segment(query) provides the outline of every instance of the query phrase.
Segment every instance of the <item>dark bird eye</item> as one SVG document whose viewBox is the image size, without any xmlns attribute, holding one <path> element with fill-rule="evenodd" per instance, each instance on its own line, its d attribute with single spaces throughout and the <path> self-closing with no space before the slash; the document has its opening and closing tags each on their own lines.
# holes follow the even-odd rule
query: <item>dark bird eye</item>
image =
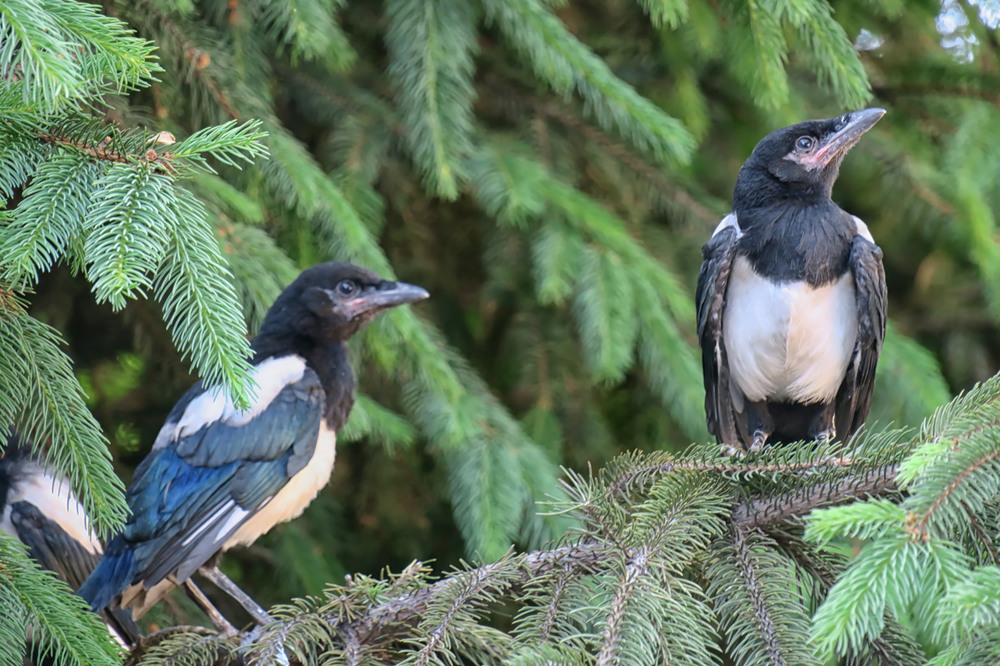
<svg viewBox="0 0 1000 666">
<path fill-rule="evenodd" d="M 337 293 L 342 296 L 351 296 L 357 291 L 358 287 L 357 283 L 354 280 L 346 279 L 339 282 L 336 286 Z"/>
<path fill-rule="evenodd" d="M 808 151 L 812 149 L 815 143 L 814 139 L 810 136 L 803 136 L 798 138 L 795 145 L 798 150 L 803 151 Z"/>
</svg>

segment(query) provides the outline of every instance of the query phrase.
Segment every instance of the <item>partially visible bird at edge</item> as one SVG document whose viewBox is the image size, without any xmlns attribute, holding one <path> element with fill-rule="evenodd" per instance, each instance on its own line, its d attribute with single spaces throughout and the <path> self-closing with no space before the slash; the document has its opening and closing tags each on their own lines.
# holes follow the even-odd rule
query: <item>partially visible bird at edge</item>
<svg viewBox="0 0 1000 666">
<path fill-rule="evenodd" d="M 732 212 L 723 219 L 704 248 L 696 292 L 697 330 L 702 353 L 708 428 L 728 454 L 758 451 L 767 443 L 807 440 L 846 440 L 862 426 L 870 409 L 877 363 L 885 336 L 887 297 L 882 255 L 865 222 L 836 206 L 830 195 L 844 157 L 886 112 L 873 107 L 825 120 L 812 120 L 773 131 L 759 142 L 740 170 L 733 193 Z"/>
<path fill-rule="evenodd" d="M 85 510 L 72 491 L 69 481 L 49 465 L 43 457 L 32 452 L 31 444 L 14 431 L 8 431 L 0 460 L 0 530 L 20 540 L 26 547 L 31 558 L 76 590 L 93 570 L 102 557 L 103 547 L 91 526 Z M 114 639 L 124 647 L 139 639 L 139 632 L 128 611 L 117 609 L 102 612 L 102 618 Z"/>
<path fill-rule="evenodd" d="M 78 592 L 95 609 L 118 604 L 140 616 L 174 586 L 179 585 L 202 607 L 221 633 L 232 635 L 237 630 L 211 604 L 191 578 L 196 571 L 238 601 L 259 625 L 270 621 L 266 612 L 216 567 L 221 552 L 238 545 L 249 545 L 276 525 L 297 517 L 328 482 L 334 464 L 336 435 L 345 423 L 355 401 L 355 380 L 345 342 L 386 309 L 428 298 L 428 292 L 414 285 L 384 280 L 371 271 L 346 263 L 329 262 L 306 270 L 282 292 L 267 314 L 253 344 L 253 378 L 258 389 L 248 410 L 237 409 L 225 393 L 197 382 L 174 407 L 128 487 L 126 497 L 131 513 L 123 532 L 109 543 L 103 560 Z"/>
</svg>

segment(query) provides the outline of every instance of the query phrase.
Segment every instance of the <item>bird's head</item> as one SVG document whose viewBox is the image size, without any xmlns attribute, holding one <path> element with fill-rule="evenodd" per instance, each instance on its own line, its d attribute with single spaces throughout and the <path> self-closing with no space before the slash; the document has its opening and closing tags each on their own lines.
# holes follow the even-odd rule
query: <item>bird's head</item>
<svg viewBox="0 0 1000 666">
<path fill-rule="evenodd" d="M 767 198 L 781 195 L 829 197 L 844 157 L 860 139 L 886 112 L 880 108 L 871 108 L 845 114 L 831 119 L 807 121 L 773 131 L 758 143 L 740 171 L 733 196 L 733 210 L 738 211 L 764 203 Z"/>
<path fill-rule="evenodd" d="M 384 280 L 373 272 L 349 263 L 329 262 L 304 270 L 295 281 L 285 289 L 268 312 L 258 337 L 279 336 L 310 339 L 316 342 L 343 341 L 354 335 L 382 312 L 392 307 L 425 299 L 429 296 L 427 291 L 415 285 Z"/>
</svg>

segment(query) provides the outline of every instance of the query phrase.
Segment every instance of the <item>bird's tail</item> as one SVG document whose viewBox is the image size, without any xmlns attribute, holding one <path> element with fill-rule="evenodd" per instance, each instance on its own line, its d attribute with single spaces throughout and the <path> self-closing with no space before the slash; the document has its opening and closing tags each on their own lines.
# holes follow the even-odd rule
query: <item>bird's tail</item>
<svg viewBox="0 0 1000 666">
<path fill-rule="evenodd" d="M 121 536 L 117 536 L 108 544 L 103 557 L 91 574 L 76 592 L 97 612 L 107 607 L 133 580 L 137 567 L 133 551 Z"/>
</svg>

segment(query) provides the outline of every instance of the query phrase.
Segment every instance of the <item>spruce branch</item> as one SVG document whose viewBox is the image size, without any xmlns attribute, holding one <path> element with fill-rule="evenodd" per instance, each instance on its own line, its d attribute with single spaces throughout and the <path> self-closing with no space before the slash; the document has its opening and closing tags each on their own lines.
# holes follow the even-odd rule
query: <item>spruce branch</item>
<svg viewBox="0 0 1000 666">
<path fill-rule="evenodd" d="M 157 28 L 162 31 L 178 46 L 187 66 L 187 75 L 197 79 L 202 83 L 225 114 L 232 120 L 239 120 L 241 116 L 230 97 L 210 70 L 212 61 L 211 55 L 196 45 L 173 17 L 163 12 L 157 4 L 148 0 L 134 0 L 127 9 L 134 11 L 141 8 L 143 13 L 154 18 Z"/>
<path fill-rule="evenodd" d="M 585 572 L 595 569 L 605 554 L 605 549 L 596 540 L 585 540 L 580 542 L 544 551 L 537 551 L 488 564 L 466 572 L 462 572 L 406 594 L 382 601 L 356 620 L 342 623 L 335 616 L 327 619 L 337 633 L 345 628 L 363 642 L 368 643 L 381 634 L 397 632 L 418 622 L 435 599 L 454 595 L 456 590 L 460 590 L 469 585 L 469 580 L 484 580 L 504 570 L 511 569 L 516 573 L 509 580 L 511 590 L 517 590 L 533 579 L 555 570 L 571 570 L 575 572 Z"/>
<path fill-rule="evenodd" d="M 158 630 L 140 637 L 137 643 L 132 647 L 131 651 L 122 666 L 137 666 L 142 663 L 145 656 L 160 643 L 171 637 L 183 634 L 218 638 L 218 633 L 211 629 L 193 625 L 178 625 Z"/>
<path fill-rule="evenodd" d="M 777 637 L 777 630 L 763 590 L 757 567 L 751 554 L 748 534 L 750 530 L 734 525 L 731 536 L 739 574 L 752 603 L 753 614 L 760 637 L 763 638 L 768 656 L 774 666 L 786 666 L 787 662 L 782 648 Z"/>
<path fill-rule="evenodd" d="M 659 477 L 682 471 L 711 472 L 726 475 L 767 475 L 777 473 L 797 473 L 826 467 L 849 468 L 855 464 L 855 460 L 851 457 L 832 456 L 810 461 L 779 463 L 760 463 L 753 461 L 744 462 L 730 459 L 705 461 L 676 459 L 668 454 L 659 454 L 668 459 L 661 462 L 652 462 L 628 469 L 621 475 L 609 483 L 607 491 L 609 495 L 622 495 L 647 485 Z"/>
<path fill-rule="evenodd" d="M 75 149 L 98 161 L 110 162 L 126 165 L 147 165 L 151 170 L 170 175 L 177 173 L 177 168 L 173 161 L 173 156 L 168 153 L 160 154 L 155 149 L 150 148 L 138 154 L 131 154 L 114 149 L 109 138 L 95 145 L 51 131 L 49 132 L 39 132 L 39 138 L 44 142 Z"/>
<path fill-rule="evenodd" d="M 601 666 L 609 666 L 620 662 L 626 612 L 644 578 L 649 575 L 649 561 L 651 553 L 644 547 L 639 547 L 629 554 L 623 570 L 617 583 L 600 637 L 601 647 L 595 662 Z"/>
<path fill-rule="evenodd" d="M 831 506 L 864 498 L 874 498 L 899 495 L 895 477 L 898 465 L 889 465 L 853 474 L 838 480 L 820 483 L 795 492 L 743 502 L 733 510 L 733 523 L 741 529 L 762 528 L 792 521 L 806 515 L 815 509 Z"/>
<path fill-rule="evenodd" d="M 662 544 L 672 528 L 670 519 L 664 517 L 645 547 L 630 548 L 622 540 L 582 537 L 578 542 L 547 550 L 508 556 L 496 562 L 452 574 L 429 584 L 407 590 L 409 578 L 397 581 L 393 587 L 404 590 L 399 594 L 384 596 L 368 608 L 354 608 L 338 603 L 317 617 L 310 612 L 303 622 L 310 627 L 321 621 L 339 645 L 340 654 L 351 663 L 360 663 L 367 649 L 403 640 L 420 646 L 416 658 L 430 657 L 445 639 L 460 608 L 467 608 L 469 600 L 489 589 L 494 598 L 518 597 L 539 580 L 553 580 L 552 597 L 542 612 L 538 628 L 539 640 L 545 642 L 554 630 L 561 597 L 576 578 L 608 570 L 610 561 L 626 556 L 615 593 L 611 596 L 607 619 L 601 634 L 598 662 L 612 662 L 617 652 L 626 610 L 642 579 L 650 574 L 655 544 Z M 730 521 L 731 542 L 736 564 L 753 603 L 761 634 L 766 640 L 768 654 L 779 663 L 784 657 L 753 557 L 749 551 L 748 535 L 794 521 L 814 509 L 855 499 L 860 496 L 884 496 L 898 493 L 892 479 L 895 468 L 889 465 L 811 488 L 808 492 L 795 492 L 779 498 L 749 500 L 733 506 Z M 286 644 L 273 638 L 293 635 L 296 629 L 281 624 L 295 618 L 291 614 L 262 629 L 257 629 L 242 637 L 243 645 Z M 417 630 L 436 607 L 441 613 L 426 633 Z M 692 467 L 682 471 L 724 477 L 717 469 Z M 753 465 L 731 464 L 722 467 L 748 468 Z M 693 491 L 691 497 L 705 497 Z"/>
<path fill-rule="evenodd" d="M 1000 554 L 994 544 L 993 540 L 987 533 L 974 513 L 965 501 L 960 502 L 965 512 L 970 526 L 979 540 L 986 548 L 994 565 L 1000 566 Z"/>
<path fill-rule="evenodd" d="M 983 468 L 1000 460 L 1000 451 L 991 451 L 977 458 L 964 468 L 944 489 L 923 513 L 915 517 L 911 533 L 913 538 L 924 541 L 930 539 L 929 525 L 952 498 L 968 478 Z M 968 507 L 963 502 L 959 501 L 967 511 Z"/>
</svg>

